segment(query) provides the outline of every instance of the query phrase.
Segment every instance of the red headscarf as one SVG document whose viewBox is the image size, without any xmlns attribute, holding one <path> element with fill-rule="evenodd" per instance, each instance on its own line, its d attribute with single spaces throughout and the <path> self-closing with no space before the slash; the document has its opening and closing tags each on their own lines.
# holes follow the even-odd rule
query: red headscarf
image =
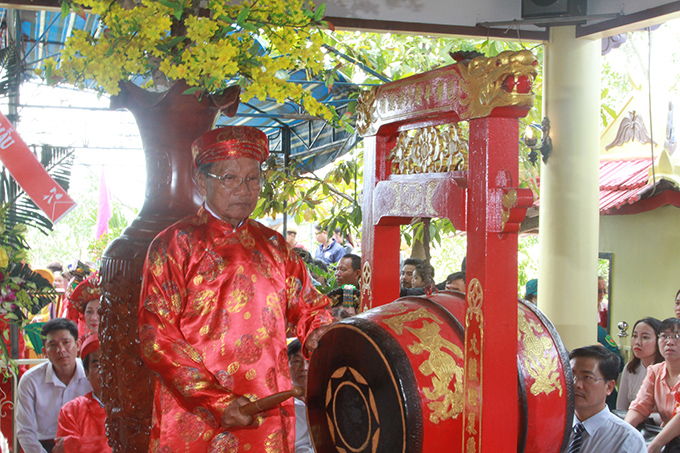
<svg viewBox="0 0 680 453">
<path fill-rule="evenodd" d="M 97 273 L 95 273 L 77 285 L 77 286 L 69 296 L 69 298 L 72 307 L 81 312 L 84 311 L 86 306 L 89 301 L 100 298 L 102 294 L 99 277 Z"/>
</svg>

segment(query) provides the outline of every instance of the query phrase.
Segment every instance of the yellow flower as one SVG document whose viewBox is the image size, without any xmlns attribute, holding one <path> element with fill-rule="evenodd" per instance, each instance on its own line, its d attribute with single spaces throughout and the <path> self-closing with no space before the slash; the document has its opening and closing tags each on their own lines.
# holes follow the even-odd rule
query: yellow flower
<svg viewBox="0 0 680 453">
<path fill-rule="evenodd" d="M 332 110 L 321 104 L 307 101 L 312 95 L 296 84 L 284 81 L 280 74 L 284 71 L 292 71 L 303 68 L 311 73 L 322 72 L 327 57 L 322 49 L 323 37 L 314 20 L 314 6 L 305 0 L 244 0 L 237 4 L 220 0 L 208 0 L 200 5 L 205 9 L 193 8 L 193 2 L 184 2 L 181 10 L 175 11 L 170 2 L 165 5 L 157 0 L 136 0 L 131 7 L 123 7 L 117 0 L 74 0 L 74 4 L 90 9 L 100 17 L 104 31 L 94 36 L 84 31 L 75 31 L 64 47 L 58 64 L 53 60 L 46 60 L 41 75 L 55 82 L 58 78 L 80 87 L 90 80 L 95 80 L 99 88 L 113 94 L 119 93 L 119 83 L 137 75 L 149 76 L 158 69 L 170 79 L 182 79 L 206 92 L 217 92 L 233 84 L 235 77 L 244 83 L 243 99 L 271 97 L 282 103 L 287 98 L 304 103 L 307 109 L 328 118 L 333 118 Z"/>
</svg>

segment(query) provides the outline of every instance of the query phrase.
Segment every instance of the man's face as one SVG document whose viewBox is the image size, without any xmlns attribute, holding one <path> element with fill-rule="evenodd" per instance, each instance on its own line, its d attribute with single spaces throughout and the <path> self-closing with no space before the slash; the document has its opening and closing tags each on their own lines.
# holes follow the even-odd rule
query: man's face
<svg viewBox="0 0 680 453">
<path fill-rule="evenodd" d="M 342 285 L 349 284 L 359 287 L 360 270 L 354 270 L 352 267 L 352 262 L 350 258 L 342 258 L 339 262 L 336 269 L 335 273 L 336 279 L 338 286 L 342 287 Z"/>
<path fill-rule="evenodd" d="M 299 386 L 306 390 L 308 365 L 309 363 L 304 357 L 300 351 L 289 358 L 289 363 L 291 379 L 293 386 Z"/>
<path fill-rule="evenodd" d="M 45 346 L 45 354 L 57 372 L 69 372 L 75 365 L 79 347 L 77 340 L 73 337 L 69 331 L 64 329 L 50 332 L 46 335 Z"/>
<path fill-rule="evenodd" d="M 605 280 L 603 279 L 599 279 L 598 277 L 598 303 L 601 303 L 606 295 L 607 295 L 607 285 Z"/>
<path fill-rule="evenodd" d="M 53 285 L 57 292 L 62 293 L 64 292 L 68 284 L 68 283 L 61 272 L 56 272 L 54 275 L 54 280 Z"/>
<path fill-rule="evenodd" d="M 675 338 L 675 334 L 680 334 L 680 330 L 667 329 L 667 330 L 659 334 L 658 341 L 659 351 L 666 361 L 670 362 L 680 360 L 680 340 Z"/>
<path fill-rule="evenodd" d="M 296 232 L 288 231 L 286 236 L 286 240 L 290 247 L 294 247 L 296 243 Z"/>
<path fill-rule="evenodd" d="M 226 188 L 220 180 L 199 172 L 196 179 L 200 194 L 205 197 L 207 206 L 220 218 L 230 223 L 235 227 L 252 213 L 257 203 L 259 195 L 259 189 L 249 188 L 247 182 L 240 179 L 259 178 L 260 174 L 260 164 L 255 160 L 250 158 L 242 157 L 235 159 L 231 159 L 215 162 L 211 167 L 209 172 L 217 176 L 229 175 L 237 178 L 241 183 L 238 187 L 231 189 Z"/>
<path fill-rule="evenodd" d="M 446 283 L 446 287 L 444 288 L 447 290 L 459 291 L 465 293 L 465 283 L 463 279 L 456 279 L 454 280 Z"/>
<path fill-rule="evenodd" d="M 609 381 L 605 380 L 599 368 L 599 363 L 597 359 L 588 357 L 576 357 L 570 361 L 574 377 L 574 400 L 575 410 L 578 416 L 579 420 L 583 421 L 602 410 L 606 403 L 606 398 L 614 389 L 615 381 Z"/>
<path fill-rule="evenodd" d="M 88 355 L 89 359 L 89 366 L 86 372 L 86 375 L 92 387 L 94 395 L 100 398 L 101 394 L 100 367 L 100 351 L 96 350 Z"/>
<path fill-rule="evenodd" d="M 416 267 L 415 265 L 407 264 L 402 267 L 400 278 L 400 283 L 402 287 L 407 288 L 412 288 L 412 283 L 413 273 Z"/>
<path fill-rule="evenodd" d="M 89 329 L 93 333 L 98 333 L 98 330 L 100 322 L 100 317 L 98 312 L 100 305 L 100 299 L 94 299 L 86 304 L 84 313 L 84 317 L 85 323 Z"/>
<path fill-rule="evenodd" d="M 320 244 L 325 245 L 327 241 L 327 234 L 325 231 L 317 230 L 316 231 L 316 241 Z"/>
</svg>

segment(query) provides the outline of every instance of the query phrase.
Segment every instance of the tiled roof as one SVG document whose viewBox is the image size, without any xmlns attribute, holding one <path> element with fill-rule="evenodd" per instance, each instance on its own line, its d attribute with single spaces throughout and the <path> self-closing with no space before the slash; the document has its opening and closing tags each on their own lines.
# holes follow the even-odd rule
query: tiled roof
<svg viewBox="0 0 680 453">
<path fill-rule="evenodd" d="M 648 183 L 651 158 L 634 158 L 632 159 L 610 160 L 601 160 L 599 170 L 600 189 L 599 196 L 599 209 L 601 215 L 610 215 L 633 214 L 647 211 L 665 205 L 671 205 L 680 207 L 680 191 L 673 182 L 661 179 L 654 185 Z M 533 205 L 535 211 L 539 208 L 541 199 L 537 199 Z"/>
<path fill-rule="evenodd" d="M 601 214 L 609 214 L 613 210 L 618 209 L 627 204 L 633 204 L 641 199 L 645 190 L 651 187 L 647 182 L 649 177 L 648 172 L 651 165 L 651 158 L 635 158 L 637 159 L 615 160 L 601 160 L 599 171 L 600 188 L 599 207 Z"/>
</svg>

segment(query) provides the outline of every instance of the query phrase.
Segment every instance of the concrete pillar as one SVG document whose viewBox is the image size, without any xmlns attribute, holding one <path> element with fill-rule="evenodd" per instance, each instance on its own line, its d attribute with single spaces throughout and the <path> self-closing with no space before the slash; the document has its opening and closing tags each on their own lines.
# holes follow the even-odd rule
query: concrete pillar
<svg viewBox="0 0 680 453">
<path fill-rule="evenodd" d="M 552 28 L 550 42 L 545 49 L 544 96 L 544 114 L 550 118 L 553 150 L 548 162 L 541 167 L 540 242 L 538 305 L 554 324 L 568 349 L 597 342 L 597 274 L 599 211 L 598 205 L 599 189 L 599 147 L 600 63 L 601 47 L 600 40 L 576 39 L 574 26 Z"/>
</svg>

